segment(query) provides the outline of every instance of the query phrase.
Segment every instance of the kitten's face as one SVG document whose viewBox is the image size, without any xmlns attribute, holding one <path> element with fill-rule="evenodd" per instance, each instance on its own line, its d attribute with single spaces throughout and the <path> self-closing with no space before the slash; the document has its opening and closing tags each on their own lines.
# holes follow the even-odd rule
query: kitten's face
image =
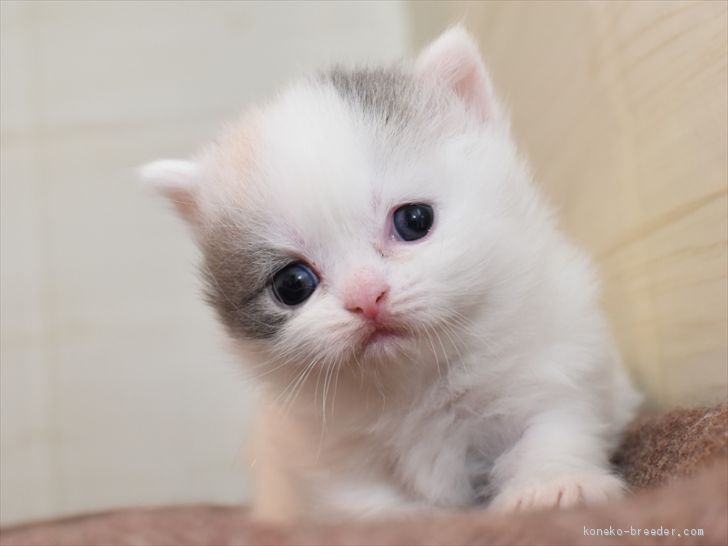
<svg viewBox="0 0 728 546">
<path fill-rule="evenodd" d="M 414 70 L 338 72 L 292 87 L 270 106 L 250 113 L 238 126 L 230 127 L 192 170 L 196 183 L 192 191 L 172 196 L 193 226 L 204 255 L 204 270 L 208 283 L 208 296 L 232 335 L 266 353 L 274 367 L 288 361 L 295 365 L 368 365 L 404 361 L 425 367 L 439 366 L 464 349 L 469 322 L 489 304 L 499 306 L 497 287 L 513 274 L 510 233 L 519 227 L 509 179 L 523 176 L 483 72 L 461 74 L 455 87 L 421 66 L 428 61 L 438 67 L 445 61 L 424 59 Z M 477 55 L 469 70 L 483 70 Z M 464 84 L 487 87 L 473 90 Z"/>
</svg>

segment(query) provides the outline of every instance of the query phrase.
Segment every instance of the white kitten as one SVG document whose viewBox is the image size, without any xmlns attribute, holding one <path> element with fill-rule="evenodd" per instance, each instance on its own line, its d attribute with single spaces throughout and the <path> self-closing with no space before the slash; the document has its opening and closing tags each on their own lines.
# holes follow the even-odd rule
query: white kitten
<svg viewBox="0 0 728 546">
<path fill-rule="evenodd" d="M 256 512 L 266 518 L 390 515 L 416 510 L 461 509 L 487 502 L 504 509 L 570 505 L 618 496 L 624 485 L 609 469 L 609 455 L 639 402 L 624 373 L 598 301 L 597 286 L 589 261 L 558 230 L 510 136 L 508 121 L 495 95 L 473 40 L 459 27 L 443 34 L 410 66 L 357 70 L 338 69 L 292 86 L 268 105 L 250 111 L 193 161 L 159 161 L 144 167 L 143 176 L 171 199 L 191 226 L 202 252 L 209 296 L 243 360 L 266 387 L 255 443 Z"/>
</svg>

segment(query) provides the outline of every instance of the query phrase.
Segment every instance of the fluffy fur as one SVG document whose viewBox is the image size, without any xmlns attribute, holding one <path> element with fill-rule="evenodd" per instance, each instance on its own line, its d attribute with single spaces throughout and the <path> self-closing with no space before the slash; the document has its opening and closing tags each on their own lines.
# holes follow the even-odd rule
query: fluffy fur
<svg viewBox="0 0 728 546">
<path fill-rule="evenodd" d="M 267 105 L 251 110 L 192 161 L 162 161 L 146 166 L 142 175 L 172 200 L 191 227 L 203 253 L 209 298 L 226 327 L 244 364 L 265 388 L 255 441 L 256 513 L 267 519 L 354 517 L 464 508 L 483 503 L 505 510 L 606 500 L 622 493 L 622 481 L 611 472 L 608 460 L 624 426 L 633 415 L 639 399 L 628 382 L 598 302 L 597 284 L 589 260 L 559 232 L 511 138 L 508 122 L 471 37 L 456 27 L 431 44 L 412 65 L 360 70 L 337 69 L 291 86 Z M 292 308 L 278 303 L 270 288 L 271 275 L 293 260 L 306 260 L 322 280 L 309 300 Z M 435 224 L 426 238 L 408 243 L 392 236 L 392 210 L 410 202 L 429 202 L 435 211 Z M 347 297 L 371 283 L 384 283 L 384 317 L 378 325 L 346 307 Z M 377 327 L 398 333 L 372 342 Z"/>
</svg>

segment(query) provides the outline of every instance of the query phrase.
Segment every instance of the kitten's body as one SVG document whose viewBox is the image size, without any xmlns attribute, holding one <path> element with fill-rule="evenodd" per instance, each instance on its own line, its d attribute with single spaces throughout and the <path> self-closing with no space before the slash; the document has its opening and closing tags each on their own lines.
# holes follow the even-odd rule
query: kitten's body
<svg viewBox="0 0 728 546">
<path fill-rule="evenodd" d="M 373 379 L 362 388 L 358 370 L 340 376 L 323 401 L 323 377 L 315 377 L 304 385 L 292 403 L 266 401 L 255 446 L 256 473 L 263 477 L 256 490 L 258 513 L 268 519 L 312 515 L 392 515 L 430 508 L 451 509 L 476 506 L 501 490 L 505 478 L 493 472 L 497 460 L 503 473 L 523 475 L 523 486 L 537 485 L 559 478 L 559 469 L 549 469 L 548 451 L 564 451 L 558 459 L 574 474 L 591 474 L 596 468 L 608 468 L 606 457 L 614 447 L 622 426 L 632 417 L 635 399 L 625 376 L 613 366 L 617 361 L 606 337 L 601 348 L 587 338 L 603 330 L 604 324 L 583 324 L 580 332 L 563 332 L 560 344 L 537 348 L 529 335 L 509 335 L 508 331 L 529 333 L 533 327 L 527 315 L 514 325 L 505 325 L 504 339 L 492 349 L 480 346 L 459 355 L 448 354 L 448 363 L 439 374 L 434 359 L 426 364 L 431 373 L 411 378 L 406 368 L 383 372 L 378 387 Z M 584 500 L 599 500 L 619 493 L 619 483 L 596 473 L 594 492 L 589 478 L 568 491 L 560 480 L 550 497 L 534 504 L 557 504 L 560 489 L 564 506 L 584 495 Z M 524 459 L 514 461 L 501 456 L 517 443 L 531 423 L 542 419 L 545 436 L 533 451 L 519 454 Z M 604 359 L 585 362 L 578 351 L 587 344 Z M 436 353 L 453 348 L 445 335 L 441 341 L 432 335 Z M 568 286 L 558 277 L 553 279 L 553 297 Z M 580 305 L 568 311 L 562 301 L 560 311 L 589 315 Z M 271 489 L 281 476 L 288 474 L 287 484 Z M 578 259 L 566 248 L 566 259 Z M 539 313 L 532 300 L 531 313 Z M 548 318 L 556 322 L 561 318 L 555 314 Z M 477 320 L 470 328 L 478 331 Z M 543 314 L 550 307 L 544 302 Z M 587 490 L 577 491 L 582 483 Z"/>
<path fill-rule="evenodd" d="M 160 161 L 145 172 L 171 198 L 191 224 L 204 255 L 210 299 L 235 341 L 237 350 L 267 388 L 255 443 L 256 509 L 265 518 L 389 515 L 416 510 L 459 509 L 489 501 L 502 508 L 571 504 L 620 494 L 621 482 L 609 472 L 608 455 L 638 401 L 627 380 L 598 305 L 596 285 L 588 262 L 558 231 L 510 137 L 508 125 L 471 40 L 457 28 L 443 36 L 421 55 L 414 67 L 332 73 L 294 86 L 264 109 L 253 111 L 231 128 L 194 163 Z M 320 283 L 304 303 L 284 306 L 270 288 L 271 277 L 293 262 L 302 262 L 315 271 Z M 417 241 L 404 241 L 392 229 L 392 213 L 404 203 L 429 203 L 436 217 L 429 232 Z"/>
</svg>

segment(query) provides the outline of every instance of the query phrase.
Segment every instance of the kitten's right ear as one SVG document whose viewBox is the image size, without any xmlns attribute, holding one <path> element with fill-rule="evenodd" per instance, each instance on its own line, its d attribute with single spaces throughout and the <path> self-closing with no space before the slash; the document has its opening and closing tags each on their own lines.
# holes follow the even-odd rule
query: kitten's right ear
<svg viewBox="0 0 728 546">
<path fill-rule="evenodd" d="M 455 26 L 446 31 L 420 53 L 415 64 L 416 71 L 419 75 L 438 81 L 452 90 L 462 101 L 476 112 L 482 121 L 502 121 L 503 114 L 495 95 L 491 81 L 479 52 L 477 43 L 462 26 Z"/>
<path fill-rule="evenodd" d="M 138 169 L 138 176 L 144 184 L 153 188 L 168 199 L 175 207 L 180 215 L 188 222 L 194 223 L 198 214 L 198 206 L 197 197 L 201 174 L 201 168 L 197 162 L 185 160 L 158 160 L 147 164 Z"/>
</svg>

